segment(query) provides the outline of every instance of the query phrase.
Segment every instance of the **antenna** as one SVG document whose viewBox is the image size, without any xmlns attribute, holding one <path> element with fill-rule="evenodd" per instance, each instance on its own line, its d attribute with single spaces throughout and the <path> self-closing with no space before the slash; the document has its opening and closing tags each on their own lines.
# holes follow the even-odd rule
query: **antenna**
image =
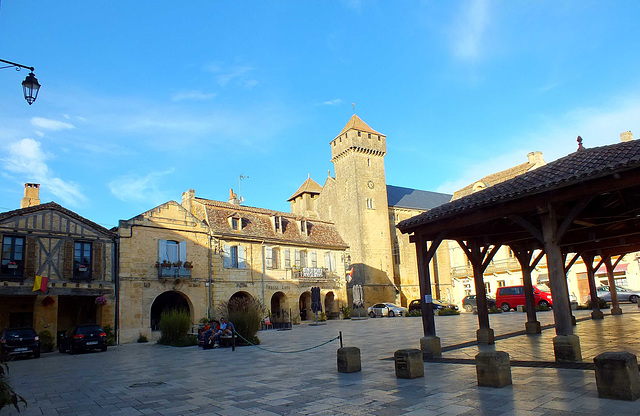
<svg viewBox="0 0 640 416">
<path fill-rule="evenodd" d="M 354 116 L 356 114 L 355 109 L 355 103 L 352 103 L 352 105 Z"/>
<path fill-rule="evenodd" d="M 242 174 L 240 174 L 239 177 L 238 197 L 238 199 L 239 204 L 240 204 L 244 202 L 244 198 L 241 195 L 241 181 L 250 177 Z"/>
</svg>

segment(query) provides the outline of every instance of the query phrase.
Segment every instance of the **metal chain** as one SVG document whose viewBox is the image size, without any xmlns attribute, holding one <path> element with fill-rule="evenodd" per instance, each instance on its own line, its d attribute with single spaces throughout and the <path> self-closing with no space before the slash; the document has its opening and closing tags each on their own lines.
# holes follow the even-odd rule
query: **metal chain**
<svg viewBox="0 0 640 416">
<path fill-rule="evenodd" d="M 254 344 L 248 340 L 238 333 L 236 331 L 236 335 L 243 339 L 244 341 L 257 348 L 267 352 L 276 353 L 287 354 L 294 353 L 298 353 L 314 349 L 323 346 L 341 338 L 338 336 L 318 345 L 299 350 L 289 351 L 279 351 L 271 350 L 261 347 L 258 345 Z"/>
</svg>

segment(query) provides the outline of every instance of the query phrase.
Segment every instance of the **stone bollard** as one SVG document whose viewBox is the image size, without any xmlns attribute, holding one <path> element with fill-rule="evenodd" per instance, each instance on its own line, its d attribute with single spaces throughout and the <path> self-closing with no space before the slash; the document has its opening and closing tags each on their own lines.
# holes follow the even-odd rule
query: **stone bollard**
<svg viewBox="0 0 640 416">
<path fill-rule="evenodd" d="M 525 305 L 517 305 L 516 310 L 518 312 L 525 312 Z"/>
<path fill-rule="evenodd" d="M 418 349 L 405 349 L 401 350 L 397 350 L 394 354 L 396 378 L 406 378 L 411 379 L 424 376 L 424 366 L 423 362 L 422 351 Z"/>
<path fill-rule="evenodd" d="M 503 351 L 491 351 L 489 352 L 481 352 L 475 356 L 477 380 L 479 386 L 500 388 L 512 384 L 509 354 Z"/>
<path fill-rule="evenodd" d="M 606 352 L 600 354 L 594 358 L 596 382 L 599 397 L 603 398 L 612 399 L 634 401 L 640 397 L 640 374 L 636 356 L 629 352 Z"/>
<path fill-rule="evenodd" d="M 347 373 L 357 372 L 361 371 L 361 365 L 360 352 L 359 348 L 355 347 L 342 347 L 337 350 L 337 360 L 338 372 Z"/>
</svg>

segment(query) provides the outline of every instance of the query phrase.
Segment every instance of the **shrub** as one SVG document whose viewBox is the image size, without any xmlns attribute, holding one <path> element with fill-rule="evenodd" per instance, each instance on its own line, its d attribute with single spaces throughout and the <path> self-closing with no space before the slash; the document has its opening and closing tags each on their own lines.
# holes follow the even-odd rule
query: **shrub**
<svg viewBox="0 0 640 416">
<path fill-rule="evenodd" d="M 162 312 L 159 324 L 159 328 L 161 331 L 161 336 L 158 343 L 168 345 L 175 345 L 188 335 L 187 334 L 191 325 L 191 319 L 188 313 L 184 310 L 172 309 L 167 311 Z"/>
<path fill-rule="evenodd" d="M 318 320 L 319 322 L 323 322 L 327 320 L 326 313 L 324 312 L 320 312 L 318 315 Z"/>
<path fill-rule="evenodd" d="M 266 314 L 266 310 L 260 301 L 254 298 L 247 297 L 235 298 L 227 302 L 222 302 L 217 310 L 220 317 L 226 317 L 234 326 L 237 334 L 255 344 L 259 343 L 256 335 L 260 328 L 262 319 Z M 238 341 L 244 342 L 241 337 Z M 257 343 L 252 340 L 257 340 Z"/>
<path fill-rule="evenodd" d="M 488 313 L 491 314 L 497 313 L 501 313 L 503 312 L 501 308 L 493 307 L 491 307 L 488 309 Z"/>
<path fill-rule="evenodd" d="M 444 308 L 438 310 L 437 313 L 438 316 L 445 316 L 456 315 L 460 315 L 460 312 L 457 310 L 450 308 Z"/>
<path fill-rule="evenodd" d="M 170 345 L 177 347 L 185 347 L 197 345 L 197 337 L 196 335 L 188 334 L 183 337 L 176 342 Z"/>
<path fill-rule="evenodd" d="M 41 331 L 38 335 L 40 339 L 40 343 L 41 351 L 44 352 L 49 352 L 53 351 L 55 342 L 55 340 L 53 336 L 49 330 L 45 329 Z"/>
<path fill-rule="evenodd" d="M 609 309 L 610 307 L 610 305 L 604 300 L 600 298 L 598 298 L 599 302 L 599 309 Z M 586 309 L 592 309 L 591 302 L 591 300 L 589 299 L 586 304 Z"/>
<path fill-rule="evenodd" d="M 342 306 L 341 309 L 342 314 L 344 319 L 350 319 L 351 317 L 351 309 L 347 306 Z"/>
<path fill-rule="evenodd" d="M 549 305 L 544 304 L 542 305 L 537 305 L 536 307 L 536 311 L 548 311 L 552 309 L 548 306 Z"/>
<path fill-rule="evenodd" d="M 407 312 L 406 316 L 409 317 L 421 317 L 422 315 L 422 314 L 420 309 L 414 309 L 414 310 Z"/>
<path fill-rule="evenodd" d="M 112 327 L 109 325 L 107 325 L 103 327 L 103 328 L 106 334 L 107 340 L 107 346 L 111 346 L 115 345 L 115 334 Z"/>
<path fill-rule="evenodd" d="M 139 337 L 137 341 L 137 343 L 147 343 L 148 341 L 148 340 L 147 336 L 141 333 L 140 333 Z"/>
<path fill-rule="evenodd" d="M 9 384 L 7 375 L 8 371 L 8 366 L 5 361 L 7 359 L 4 355 L 0 355 L 0 410 L 7 405 L 13 405 L 18 412 L 20 412 L 19 403 L 21 402 L 27 405 L 27 403 L 24 398 L 16 393 Z"/>
</svg>

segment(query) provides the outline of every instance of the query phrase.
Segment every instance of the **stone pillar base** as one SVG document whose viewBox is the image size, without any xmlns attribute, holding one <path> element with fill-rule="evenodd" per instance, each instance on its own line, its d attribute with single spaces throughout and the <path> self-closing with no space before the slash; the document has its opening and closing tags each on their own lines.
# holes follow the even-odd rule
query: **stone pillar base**
<svg viewBox="0 0 640 416">
<path fill-rule="evenodd" d="M 422 355 L 422 351 L 417 349 L 404 349 L 402 350 L 397 350 L 394 354 L 396 377 L 410 379 L 416 378 L 424 376 L 424 365 Z"/>
<path fill-rule="evenodd" d="M 578 335 L 559 335 L 553 338 L 554 352 L 556 361 L 577 362 L 583 361 L 582 360 L 580 342 Z"/>
<path fill-rule="evenodd" d="M 477 339 L 477 343 L 481 345 L 490 345 L 494 344 L 494 333 L 493 329 L 489 328 L 479 328 L 476 332 Z"/>
<path fill-rule="evenodd" d="M 622 313 L 622 309 L 619 307 L 612 307 L 611 310 L 611 315 L 621 315 Z"/>
<path fill-rule="evenodd" d="M 572 315 L 571 316 L 571 322 L 573 326 L 576 326 L 577 324 L 576 317 Z"/>
<path fill-rule="evenodd" d="M 348 373 L 357 372 L 361 371 L 361 365 L 360 352 L 359 348 L 355 347 L 344 347 L 337 350 L 337 360 L 338 372 L 344 373 Z"/>
<path fill-rule="evenodd" d="M 509 354 L 503 351 L 494 351 L 490 352 L 481 352 L 475 356 L 477 379 L 478 385 L 481 386 L 499 388 L 512 384 Z"/>
<path fill-rule="evenodd" d="M 640 375 L 636 356 L 628 352 L 606 352 L 598 355 L 594 359 L 596 381 L 599 397 L 603 398 L 634 401 L 640 397 Z"/>
<path fill-rule="evenodd" d="M 532 321 L 534 322 L 526 322 L 525 325 L 525 329 L 527 334 L 540 334 L 541 332 L 541 327 L 540 322 L 536 321 Z"/>
<path fill-rule="evenodd" d="M 592 311 L 591 315 L 591 319 L 594 320 L 604 319 L 604 313 L 600 310 L 596 311 Z"/>
<path fill-rule="evenodd" d="M 525 312 L 525 306 L 523 305 L 517 305 L 516 310 L 518 312 Z"/>
<path fill-rule="evenodd" d="M 441 347 L 440 338 L 436 336 L 425 336 L 420 339 L 420 345 L 422 353 L 423 359 L 428 359 L 441 357 Z"/>
</svg>

